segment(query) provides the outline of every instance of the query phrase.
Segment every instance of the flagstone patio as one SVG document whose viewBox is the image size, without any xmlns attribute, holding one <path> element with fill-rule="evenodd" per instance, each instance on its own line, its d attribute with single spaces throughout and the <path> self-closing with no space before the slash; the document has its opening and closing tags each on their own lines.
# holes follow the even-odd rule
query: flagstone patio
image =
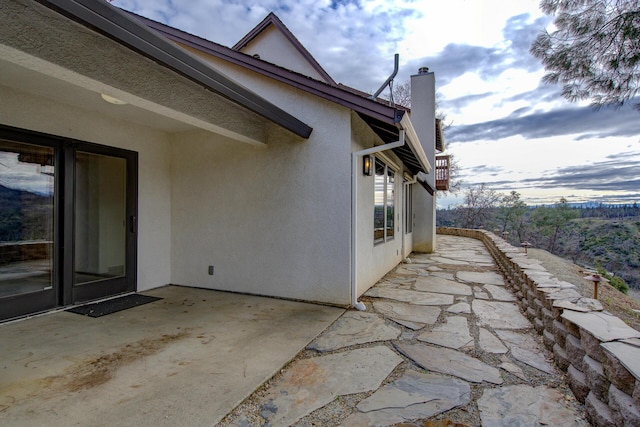
<svg viewBox="0 0 640 427">
<path fill-rule="evenodd" d="M 188 288 L 168 287 L 148 292 L 164 300 L 94 320 L 64 311 L 0 326 L 0 425 L 34 425 L 211 426 L 417 426 L 587 426 L 584 408 L 573 396 L 541 338 L 519 308 L 481 240 L 439 235 L 437 254 L 417 254 L 390 273 L 360 299 L 368 306 L 366 312 Z M 602 323 L 602 331 L 618 326 L 606 317 L 594 315 L 585 320 Z M 613 344 L 606 351 L 618 352 Z M 589 397 L 592 406 L 599 402 Z"/>
<path fill-rule="evenodd" d="M 386 276 L 361 299 L 367 306 L 367 312 L 348 311 L 314 341 L 293 362 L 223 421 L 222 426 L 320 425 L 365 426 L 423 426 L 428 421 L 458 423 L 445 425 L 470 426 L 587 426 L 583 408 L 575 399 L 531 323 L 521 312 L 511 292 L 482 243 L 473 239 L 450 236 L 438 236 L 438 252 L 430 255 L 416 255 Z M 343 384 L 354 380 L 354 374 L 363 387 L 345 390 Z M 375 356 L 358 356 L 366 348 L 375 351 Z"/>
</svg>

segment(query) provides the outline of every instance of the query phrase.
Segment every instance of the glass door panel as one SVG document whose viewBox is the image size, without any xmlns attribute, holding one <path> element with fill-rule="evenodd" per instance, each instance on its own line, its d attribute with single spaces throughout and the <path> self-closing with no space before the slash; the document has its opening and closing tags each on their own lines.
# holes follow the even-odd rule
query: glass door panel
<svg viewBox="0 0 640 427">
<path fill-rule="evenodd" d="M 74 282 L 75 286 L 83 286 L 89 283 L 122 277 L 127 274 L 126 246 L 127 234 L 127 181 L 127 161 L 123 158 L 80 151 L 77 150 L 75 164 L 75 243 Z"/>
<path fill-rule="evenodd" d="M 0 140 L 0 297 L 52 289 L 54 276 L 53 261 L 54 196 L 54 148 Z"/>
</svg>

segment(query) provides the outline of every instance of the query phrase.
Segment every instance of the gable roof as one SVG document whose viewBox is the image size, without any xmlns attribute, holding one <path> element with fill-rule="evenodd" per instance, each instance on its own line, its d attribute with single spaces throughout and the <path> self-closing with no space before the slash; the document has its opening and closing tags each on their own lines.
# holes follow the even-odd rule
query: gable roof
<svg viewBox="0 0 640 427">
<path fill-rule="evenodd" d="M 271 11 L 262 22 L 261 22 L 231 48 L 232 50 L 240 52 L 261 36 L 268 28 L 273 27 L 278 30 L 293 47 L 300 53 L 302 57 L 321 77 L 327 83 L 335 86 L 337 84 L 308 51 L 278 17 Z"/>
<path fill-rule="evenodd" d="M 370 99 L 354 89 L 341 85 L 334 86 L 240 52 L 219 44 L 131 12 L 126 12 L 149 27 L 168 39 L 245 68 L 338 104 L 351 109 L 358 113 L 392 126 L 399 122 L 406 110 L 390 106 L 385 102 Z M 395 128 L 395 134 L 396 140 L 398 133 Z"/>
<path fill-rule="evenodd" d="M 396 142 L 399 137 L 400 129 L 411 125 L 406 108 L 389 105 L 387 100 L 371 99 L 370 95 L 340 84 L 332 85 L 235 50 L 131 12 L 126 12 L 166 38 L 175 42 L 239 66 L 332 102 L 336 103 L 357 113 L 380 138 L 385 143 Z M 431 166 L 414 131 L 413 138 L 409 138 L 410 146 L 393 150 L 414 175 L 420 172 L 429 173 Z"/>
<path fill-rule="evenodd" d="M 151 30 L 145 25 L 134 19 L 127 13 L 103 1 L 87 0 L 36 0 L 41 4 L 92 30 L 99 32 L 120 44 L 140 54 L 221 96 L 275 123 L 304 138 L 308 138 L 312 130 L 309 126 L 265 99 L 236 83 L 188 53 L 183 49 Z"/>
</svg>

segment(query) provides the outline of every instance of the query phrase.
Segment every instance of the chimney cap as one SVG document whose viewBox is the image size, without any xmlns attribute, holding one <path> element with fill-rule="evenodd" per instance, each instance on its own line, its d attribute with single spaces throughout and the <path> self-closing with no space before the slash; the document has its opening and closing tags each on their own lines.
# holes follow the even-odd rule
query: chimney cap
<svg viewBox="0 0 640 427">
<path fill-rule="evenodd" d="M 429 72 L 429 68 L 427 67 L 420 67 L 418 71 L 418 74 L 425 74 Z"/>
</svg>

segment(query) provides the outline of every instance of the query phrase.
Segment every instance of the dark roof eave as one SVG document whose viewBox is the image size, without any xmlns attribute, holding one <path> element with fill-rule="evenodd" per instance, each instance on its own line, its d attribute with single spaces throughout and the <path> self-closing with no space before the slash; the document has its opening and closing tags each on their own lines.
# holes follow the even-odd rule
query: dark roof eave
<svg viewBox="0 0 640 427">
<path fill-rule="evenodd" d="M 159 33 L 169 39 L 253 71 L 333 102 L 355 111 L 391 125 L 396 124 L 397 109 L 346 90 L 283 68 L 199 37 L 130 12 L 126 12 Z"/>
<path fill-rule="evenodd" d="M 91 0 L 35 0 L 45 6 L 87 27 L 104 35 L 138 53 L 164 66 L 245 108 L 277 124 L 303 138 L 308 138 L 312 131 L 311 127 L 273 104 L 239 85 L 192 56 L 170 41 L 159 35 L 128 15 L 123 11 L 112 6 L 106 2 Z"/>
</svg>

